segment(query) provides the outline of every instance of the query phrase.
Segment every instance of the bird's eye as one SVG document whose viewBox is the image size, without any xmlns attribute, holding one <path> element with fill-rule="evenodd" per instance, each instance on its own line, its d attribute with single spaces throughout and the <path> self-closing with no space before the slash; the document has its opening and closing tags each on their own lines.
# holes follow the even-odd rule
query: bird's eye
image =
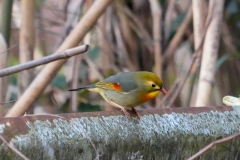
<svg viewBox="0 0 240 160">
<path fill-rule="evenodd" d="M 157 86 L 153 83 L 151 86 L 154 88 Z"/>
</svg>

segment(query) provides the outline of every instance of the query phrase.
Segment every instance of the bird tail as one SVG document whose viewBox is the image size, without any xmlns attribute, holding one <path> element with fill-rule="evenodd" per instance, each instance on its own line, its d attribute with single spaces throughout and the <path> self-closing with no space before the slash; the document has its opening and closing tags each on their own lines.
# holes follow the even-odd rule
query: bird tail
<svg viewBox="0 0 240 160">
<path fill-rule="evenodd" d="M 91 84 L 93 85 L 90 85 L 78 88 L 74 89 L 70 89 L 67 91 L 77 91 L 87 89 L 91 89 L 96 87 L 95 84 Z"/>
</svg>

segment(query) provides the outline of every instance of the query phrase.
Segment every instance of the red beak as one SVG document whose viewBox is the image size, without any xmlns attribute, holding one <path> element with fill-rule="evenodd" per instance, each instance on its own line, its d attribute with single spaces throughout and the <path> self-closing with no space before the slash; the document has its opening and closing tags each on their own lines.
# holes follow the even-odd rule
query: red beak
<svg viewBox="0 0 240 160">
<path fill-rule="evenodd" d="M 167 92 L 163 87 L 159 90 L 165 94 L 167 94 Z"/>
</svg>

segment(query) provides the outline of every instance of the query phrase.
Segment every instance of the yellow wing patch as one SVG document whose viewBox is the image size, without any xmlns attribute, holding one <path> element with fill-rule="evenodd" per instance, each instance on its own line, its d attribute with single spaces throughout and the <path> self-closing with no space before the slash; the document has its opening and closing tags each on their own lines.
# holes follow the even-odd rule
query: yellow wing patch
<svg viewBox="0 0 240 160">
<path fill-rule="evenodd" d="M 122 91 L 121 88 L 120 83 L 116 83 L 106 82 L 98 82 L 96 85 L 96 87 L 103 89 L 112 90 L 121 92 Z"/>
</svg>

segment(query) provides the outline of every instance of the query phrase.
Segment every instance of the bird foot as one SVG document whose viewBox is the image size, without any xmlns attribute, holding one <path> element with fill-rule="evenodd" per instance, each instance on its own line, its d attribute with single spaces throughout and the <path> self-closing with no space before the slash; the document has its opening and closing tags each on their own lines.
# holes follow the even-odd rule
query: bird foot
<svg viewBox="0 0 240 160">
<path fill-rule="evenodd" d="M 140 120 L 141 118 L 141 117 L 135 108 L 133 108 L 135 107 L 131 108 L 133 112 L 137 115 Z"/>
<path fill-rule="evenodd" d="M 111 100 L 109 100 L 109 103 L 112 104 L 112 105 L 117 107 L 121 109 L 121 112 L 122 110 L 126 117 L 127 116 L 129 118 L 130 118 L 130 114 L 125 110 L 127 109 L 123 109 L 125 108 Z"/>
<path fill-rule="evenodd" d="M 129 118 L 130 118 L 130 114 L 123 108 L 121 108 L 121 110 L 125 115 L 126 116 Z"/>
</svg>

